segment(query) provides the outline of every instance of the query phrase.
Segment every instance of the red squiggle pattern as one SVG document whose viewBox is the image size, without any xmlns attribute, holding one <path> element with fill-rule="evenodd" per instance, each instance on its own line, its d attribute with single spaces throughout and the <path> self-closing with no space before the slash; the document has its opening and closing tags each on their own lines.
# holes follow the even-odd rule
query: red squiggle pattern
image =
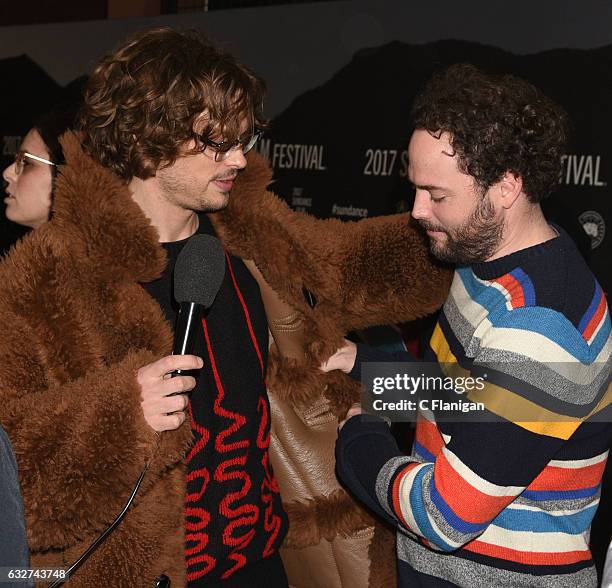
<svg viewBox="0 0 612 588">
<path fill-rule="evenodd" d="M 279 493 L 278 483 L 270 471 L 269 462 L 269 454 L 268 450 L 270 435 L 267 426 L 269 418 L 268 413 L 268 405 L 264 398 L 260 398 L 258 405 L 258 412 L 261 412 L 261 417 L 259 431 L 257 441 L 258 447 L 265 449 L 261 462 L 264 468 L 265 476 L 261 489 L 262 500 L 266 505 L 264 520 L 264 530 L 270 534 L 263 551 L 263 558 L 271 555 L 274 551 L 274 545 L 281 530 L 282 522 L 279 516 L 274 513 L 274 505 L 272 492 Z M 263 435 L 267 429 L 265 437 Z"/>
<path fill-rule="evenodd" d="M 282 519 L 274 513 L 274 502 L 272 493 L 279 493 L 279 486 L 271 471 L 269 460 L 269 443 L 270 439 L 269 422 L 269 413 L 268 404 L 265 398 L 260 397 L 258 403 L 258 412 L 260 419 L 257 441 L 257 446 L 264 451 L 262 463 L 265 473 L 265 478 L 262 484 L 261 491 L 262 500 L 266 506 L 264 520 L 264 530 L 270 534 L 263 551 L 263 558 L 271 555 L 274 551 L 274 546 L 282 527 Z M 235 290 L 241 303 L 251 339 L 260 364 L 263 383 L 267 387 L 265 372 L 261 351 L 255 335 L 249 311 L 236 280 L 230 257 L 226 251 L 226 260 Z"/>
<path fill-rule="evenodd" d="M 210 478 L 210 474 L 206 466 L 190 472 L 187 478 L 187 484 L 201 478 L 202 482 L 199 490 L 185 496 L 185 523 L 186 533 L 185 537 L 186 545 L 185 550 L 186 564 L 189 570 L 194 565 L 205 564 L 196 570 L 188 571 L 187 576 L 188 581 L 192 581 L 209 573 L 216 566 L 216 560 L 212 555 L 202 553 L 208 544 L 209 540 L 208 534 L 203 531 L 210 521 L 210 513 L 203 508 L 194 508 L 188 505 L 197 503 L 204 494 Z M 204 450 L 210 438 L 210 432 L 194 420 L 191 403 L 188 408 L 191 419 L 192 427 L 196 440 L 186 459 L 186 463 L 190 462 L 196 454 Z"/>
<path fill-rule="evenodd" d="M 240 429 L 246 423 L 246 419 L 243 415 L 225 409 L 221 404 L 225 396 L 225 391 L 219 375 L 214 354 L 212 350 L 210 338 L 206 318 L 202 318 L 202 323 L 211 366 L 217 389 L 217 393 L 214 404 L 214 414 L 233 420 L 233 424 L 225 430 L 218 434 L 215 440 L 215 448 L 219 453 L 224 453 L 248 447 L 249 443 L 248 438 L 228 444 L 225 443 L 225 439 Z"/>
<path fill-rule="evenodd" d="M 274 552 L 282 527 L 282 520 L 274 511 L 279 486 L 271 472 L 268 456 L 270 437 L 269 425 L 270 421 L 269 406 L 264 392 L 260 393 L 257 404 L 257 437 L 253 441 L 248 437 L 247 420 L 256 417 L 250 412 L 242 414 L 228 408 L 225 388 L 220 375 L 207 320 L 202 318 L 202 327 L 216 393 L 214 397 L 213 412 L 216 417 L 215 430 L 221 429 L 213 435 L 216 467 L 213 476 L 206 467 L 193 470 L 187 477 L 190 493 L 186 498 L 186 537 L 189 546 L 185 550 L 188 568 L 187 579 L 192 581 L 208 574 L 217 566 L 221 567 L 221 558 L 218 563 L 213 556 L 204 552 L 212 549 L 216 556 L 219 539 L 230 553 L 223 557 L 234 564 L 220 576 L 225 580 L 248 564 L 248 560 L 269 556 Z M 265 366 L 246 302 L 238 284 L 230 256 L 226 253 L 227 266 L 236 295 L 241 305 L 249 335 L 260 366 L 262 382 L 265 387 Z M 195 421 L 191 414 L 196 441 L 187 459 L 188 463 L 209 445 L 210 432 Z M 212 540 L 206 532 L 211 516 L 209 510 L 196 507 L 218 508 L 219 520 L 213 520 L 213 525 L 219 524 Z M 218 497 L 220 488 L 230 482 L 232 492 L 220 493 L 218 505 L 205 498 L 208 484 L 219 484 L 209 490 Z M 241 393 L 232 389 L 231 394 Z M 260 462 L 263 470 L 257 469 Z M 258 492 L 255 486 L 261 484 Z M 256 383 L 255 390 L 261 387 Z"/>
<path fill-rule="evenodd" d="M 234 548 L 228 557 L 237 563 L 223 574 L 222 578 L 228 577 L 247 563 L 246 557 L 238 552 L 245 549 L 255 535 L 255 529 L 251 528 L 249 532 L 239 537 L 233 537 L 232 532 L 238 526 L 252 526 L 257 522 L 259 511 L 257 505 L 243 504 L 236 508 L 231 508 L 233 503 L 240 501 L 246 497 L 252 485 L 249 474 L 244 470 L 247 458 L 246 455 L 224 460 L 217 468 L 215 472 L 215 481 L 224 482 L 229 480 L 240 479 L 243 483 L 239 491 L 227 494 L 219 505 L 219 511 L 229 519 L 233 519 L 223 532 L 223 544 Z M 243 415 L 226 409 L 221 405 L 225 395 L 225 391 L 217 367 L 206 321 L 203 317 L 202 323 L 212 371 L 217 389 L 217 393 L 214 404 L 214 414 L 230 419 L 233 423 L 227 428 L 218 434 L 215 440 L 215 450 L 222 454 L 249 447 L 250 443 L 248 439 L 239 440 L 229 444 L 225 441 L 227 437 L 234 434 L 246 423 L 246 419 Z M 242 470 L 226 471 L 233 466 L 242 466 Z"/>
</svg>

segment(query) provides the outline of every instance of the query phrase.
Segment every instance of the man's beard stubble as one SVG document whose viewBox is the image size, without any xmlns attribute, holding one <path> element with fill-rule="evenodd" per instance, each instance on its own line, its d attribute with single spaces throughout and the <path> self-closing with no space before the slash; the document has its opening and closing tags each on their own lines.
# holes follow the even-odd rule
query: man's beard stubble
<svg viewBox="0 0 612 588">
<path fill-rule="evenodd" d="M 459 265 L 467 265 L 485 261 L 494 254 L 502 240 L 504 229 L 504 222 L 497 220 L 494 208 L 487 195 L 483 195 L 476 207 L 464 224 L 458 228 L 449 230 L 425 221 L 418 221 L 424 228 L 433 231 L 443 231 L 446 235 L 446 242 L 438 244 L 434 239 L 430 237 L 430 249 L 433 255 L 442 261 Z"/>
<path fill-rule="evenodd" d="M 173 174 L 165 174 L 159 176 L 160 187 L 168 200 L 184 208 L 192 210 L 195 212 L 210 213 L 217 212 L 225 209 L 229 202 L 229 192 L 221 192 L 224 196 L 221 201 L 220 194 L 218 197 L 220 201 L 208 199 L 203 196 L 215 180 L 223 179 L 227 179 L 228 173 L 211 177 L 204 188 L 199 189 L 193 183 L 186 180 Z M 190 195 L 186 199 L 185 195 Z M 232 175 L 235 179 L 236 174 Z"/>
</svg>

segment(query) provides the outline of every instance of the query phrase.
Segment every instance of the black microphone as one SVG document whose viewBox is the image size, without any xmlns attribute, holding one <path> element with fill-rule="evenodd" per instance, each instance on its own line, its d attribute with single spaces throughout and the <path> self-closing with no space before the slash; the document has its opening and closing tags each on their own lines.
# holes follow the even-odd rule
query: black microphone
<svg viewBox="0 0 612 588">
<path fill-rule="evenodd" d="M 173 355 L 193 354 L 195 349 L 195 339 L 204 310 L 211 307 L 224 279 L 225 271 L 225 256 L 223 247 L 218 239 L 209 235 L 196 234 L 188 240 L 177 259 L 174 270 L 174 296 L 179 305 L 179 311 L 176 321 Z M 171 377 L 187 374 L 191 370 L 176 370 Z"/>
</svg>

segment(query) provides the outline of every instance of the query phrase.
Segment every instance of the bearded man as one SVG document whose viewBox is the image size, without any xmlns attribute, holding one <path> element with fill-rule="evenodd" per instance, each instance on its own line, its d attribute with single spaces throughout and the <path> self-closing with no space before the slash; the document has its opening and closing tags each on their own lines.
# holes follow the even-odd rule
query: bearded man
<svg viewBox="0 0 612 588">
<path fill-rule="evenodd" d="M 362 407 L 354 406 L 343 423 L 336 449 L 338 475 L 354 494 L 397 528 L 398 572 L 401 586 L 534 586 L 549 587 L 597 586 L 596 574 L 589 547 L 590 525 L 598 505 L 601 480 L 611 440 L 610 403 L 611 322 L 604 293 L 565 231 L 546 221 L 539 204 L 557 186 L 565 136 L 565 117 L 561 109 L 529 83 L 511 76 L 488 75 L 469 65 L 456 65 L 435 77 L 417 100 L 413 111 L 415 128 L 409 147 L 409 176 L 417 191 L 412 216 L 425 228 L 433 255 L 456 266 L 454 281 L 424 356 L 442 376 L 481 379 L 482 384 L 467 392 L 456 385 L 450 396 L 480 403 L 482 412 L 472 419 L 421 403 L 412 455 L 402 455 L 382 419 L 360 417 Z M 403 353 L 391 358 L 364 346 L 347 343 L 322 366 L 325 371 L 339 369 L 359 380 L 364 362 L 415 361 Z"/>
</svg>

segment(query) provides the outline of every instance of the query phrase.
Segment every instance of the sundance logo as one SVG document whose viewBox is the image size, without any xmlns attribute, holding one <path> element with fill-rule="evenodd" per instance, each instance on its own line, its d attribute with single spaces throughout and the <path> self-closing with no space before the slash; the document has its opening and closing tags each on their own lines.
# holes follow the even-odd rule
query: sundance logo
<svg viewBox="0 0 612 588">
<path fill-rule="evenodd" d="M 336 204 L 333 204 L 332 209 L 332 214 L 338 216 L 365 218 L 368 216 L 368 209 L 362 208 L 358 208 L 351 206 L 340 206 Z"/>
<path fill-rule="evenodd" d="M 588 236 L 591 238 L 591 248 L 596 249 L 604 241 L 606 230 L 606 225 L 603 216 L 597 211 L 590 210 L 584 212 L 579 216 L 579 220 Z"/>
</svg>

